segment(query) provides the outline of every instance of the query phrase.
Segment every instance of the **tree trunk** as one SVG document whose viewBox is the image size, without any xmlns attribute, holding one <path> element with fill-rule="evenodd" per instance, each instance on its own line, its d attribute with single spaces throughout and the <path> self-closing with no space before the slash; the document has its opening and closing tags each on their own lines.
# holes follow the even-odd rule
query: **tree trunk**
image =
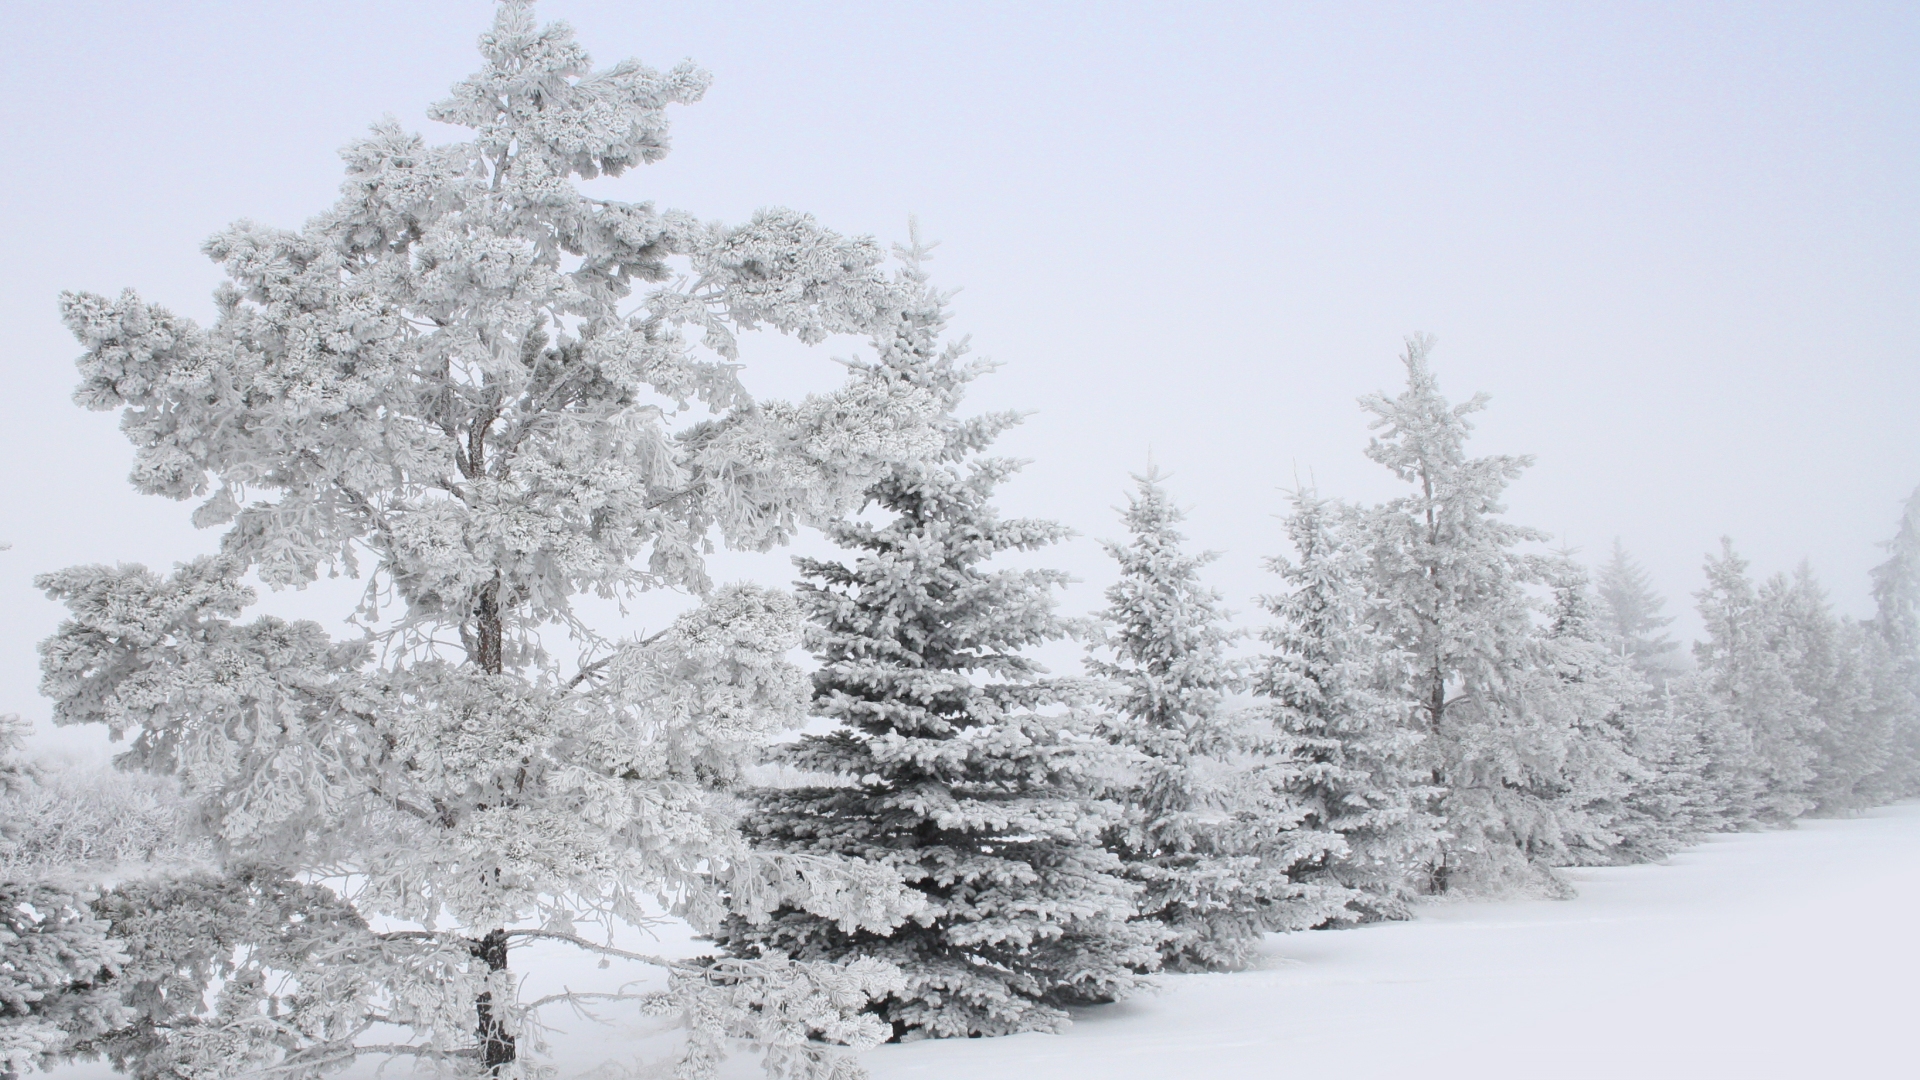
<svg viewBox="0 0 1920 1080">
<path fill-rule="evenodd" d="M 481 1061 L 489 1073 L 497 1075 L 504 1067 L 514 1062 L 517 1056 L 515 1037 L 506 1031 L 504 1016 L 496 1014 L 491 989 L 478 995 L 476 999 L 477 1031 Z M 474 956 L 485 961 L 490 975 L 505 970 L 508 962 L 508 942 L 504 929 L 496 929 L 482 938 L 472 939 L 470 947 Z"/>
<path fill-rule="evenodd" d="M 492 991 L 487 990 L 476 997 L 477 1034 L 481 1060 L 489 1074 L 495 1075 L 517 1059 L 515 1036 L 506 1031 L 504 1015 L 496 1013 Z M 497 573 L 495 579 L 481 590 L 476 612 L 476 654 L 471 658 L 487 674 L 499 674 L 503 667 L 503 621 L 498 602 L 499 578 Z M 472 954 L 486 963 L 489 975 L 506 970 L 508 963 L 508 941 L 504 929 L 497 929 L 471 943 Z"/>
<path fill-rule="evenodd" d="M 476 626 L 473 661 L 488 674 L 500 674 L 503 669 L 503 618 L 499 603 L 500 579 L 497 572 L 494 579 L 481 589 L 475 611 Z"/>
</svg>

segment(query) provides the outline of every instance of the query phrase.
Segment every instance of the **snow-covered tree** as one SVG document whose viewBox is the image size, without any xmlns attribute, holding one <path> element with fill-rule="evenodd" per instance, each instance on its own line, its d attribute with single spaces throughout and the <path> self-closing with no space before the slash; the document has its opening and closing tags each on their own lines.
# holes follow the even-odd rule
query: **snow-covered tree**
<svg viewBox="0 0 1920 1080">
<path fill-rule="evenodd" d="M 11 1080 L 58 1059 L 77 1041 L 126 1022 L 126 1010 L 111 982 L 125 959 L 124 945 L 109 935 L 107 922 L 93 912 L 89 893 L 57 883 L 0 878 L 0 1080 Z"/>
<path fill-rule="evenodd" d="M 1539 606 L 1528 588 L 1547 584 L 1563 560 L 1520 552 L 1521 544 L 1546 540 L 1546 533 L 1503 521 L 1501 495 L 1532 459 L 1512 456 L 1469 457 L 1466 446 L 1471 427 L 1468 417 L 1485 406 L 1484 394 L 1455 407 L 1442 396 L 1426 361 L 1432 340 L 1414 336 L 1403 357 L 1409 385 L 1397 398 L 1377 394 L 1361 399 L 1376 432 L 1367 454 L 1414 488 L 1413 493 L 1362 511 L 1358 522 L 1368 554 L 1369 621 L 1411 660 L 1410 697 L 1426 736 L 1421 749 L 1441 794 L 1438 807 L 1449 833 L 1430 869 L 1434 889 L 1562 888 L 1548 868 L 1568 857 L 1567 843 L 1589 827 L 1584 807 L 1598 778 L 1583 772 L 1594 760 L 1581 745 L 1584 716 L 1560 695 L 1535 617 Z"/>
<path fill-rule="evenodd" d="M 1780 603 L 1765 603 L 1747 573 L 1748 563 L 1735 552 L 1730 539 L 1723 539 L 1721 555 L 1706 559 L 1707 585 L 1695 595 L 1708 639 L 1694 644 L 1698 678 L 1689 707 L 1701 713 L 1720 713 L 1745 730 L 1745 746 L 1729 742 L 1721 748 L 1721 769 L 1728 775 L 1728 824 L 1782 824 L 1814 806 L 1808 788 L 1814 777 L 1814 738 L 1820 727 L 1813 699 L 1796 687 L 1793 672 L 1798 646 L 1784 622 Z M 1785 582 L 1774 587 L 1775 594 L 1785 593 Z"/>
<path fill-rule="evenodd" d="M 1657 689 L 1681 669 L 1679 645 L 1663 632 L 1675 619 L 1661 613 L 1666 601 L 1654 587 L 1650 576 L 1616 538 L 1607 562 L 1600 566 L 1594 579 L 1598 600 L 1595 616 L 1602 641 L 1630 664 Z"/>
<path fill-rule="evenodd" d="M 1423 734 L 1408 692 L 1411 660 L 1367 620 L 1365 553 L 1355 535 L 1353 510 L 1304 491 L 1296 493 L 1285 525 L 1296 557 L 1269 558 L 1268 567 L 1282 577 L 1288 591 L 1261 600 L 1276 621 L 1261 634 L 1270 651 L 1255 668 L 1254 691 L 1272 703 L 1274 721 L 1298 770 L 1291 789 L 1308 811 L 1303 825 L 1338 835 L 1344 843 L 1296 874 L 1301 880 L 1353 889 L 1344 918 L 1373 920 L 1409 918 L 1413 869 L 1426 864 L 1439 843 L 1441 826 L 1429 809 L 1439 792 L 1418 753 Z"/>
<path fill-rule="evenodd" d="M 1310 871 L 1343 854 L 1341 839 L 1290 792 L 1298 772 L 1258 713 L 1228 709 L 1225 699 L 1246 686 L 1245 665 L 1229 654 L 1240 633 L 1230 627 L 1218 593 L 1204 585 L 1199 574 L 1214 554 L 1188 554 L 1177 526 L 1184 517 L 1154 472 L 1137 480 L 1123 518 L 1132 539 L 1103 545 L 1120 567 L 1120 578 L 1104 592 L 1108 606 L 1096 615 L 1105 631 L 1089 648 L 1088 670 L 1112 687 L 1111 738 L 1139 754 L 1138 775 L 1125 793 L 1126 818 L 1108 834 L 1107 845 L 1126 862 L 1126 874 L 1141 885 L 1140 914 L 1165 926 L 1161 965 L 1172 970 L 1232 969 L 1243 965 L 1266 932 L 1312 928 L 1341 910 L 1351 891 Z"/>
<path fill-rule="evenodd" d="M 1877 605 L 1876 629 L 1905 654 L 1920 656 L 1920 487 L 1916 489 L 1904 504 L 1901 522 L 1894 538 L 1886 543 L 1889 557 L 1871 571 L 1872 593 Z"/>
<path fill-rule="evenodd" d="M 32 784 L 37 772 L 33 764 L 20 756 L 25 737 L 32 728 L 16 714 L 0 714 L 0 797 L 25 791 Z M 5 823 L 0 821 L 0 832 L 4 831 Z"/>
<path fill-rule="evenodd" d="M 1668 816 L 1649 814 L 1647 806 L 1633 796 L 1655 781 L 1652 769 L 1641 757 L 1650 739 L 1646 728 L 1659 719 L 1651 713 L 1653 689 L 1626 653 L 1616 649 L 1602 615 L 1603 605 L 1595 604 L 1585 569 L 1569 561 L 1563 565 L 1553 586 L 1554 603 L 1543 646 L 1549 679 L 1532 695 L 1545 707 L 1559 712 L 1575 731 L 1562 772 L 1569 785 L 1564 801 L 1572 811 L 1566 840 L 1572 863 L 1609 864 L 1657 859 L 1680 847 L 1688 833 Z"/>
<path fill-rule="evenodd" d="M 873 506 L 893 516 L 882 524 L 850 518 L 826 530 L 839 546 L 860 553 L 852 563 L 802 559 L 800 598 L 812 618 L 806 639 L 821 665 L 814 678 L 814 710 L 839 724 L 834 732 L 802 738 L 780 757 L 812 780 L 803 786 L 762 790 L 749 822 L 760 844 L 770 850 L 861 859 L 896 871 L 927 905 L 892 932 L 856 927 L 788 904 L 763 925 L 735 917 L 718 937 L 739 956 L 787 955 L 804 961 L 876 956 L 900 967 L 906 983 L 874 1007 L 899 1038 L 974 1036 L 1060 1028 L 1067 1006 L 1125 995 L 1155 963 L 1158 933 L 1132 920 L 1137 887 L 1121 877 L 1121 862 L 1099 844 L 1119 809 L 1098 797 L 1120 778 L 1119 754 L 1101 736 L 1091 685 L 1049 677 L 1026 650 L 1066 635 L 1051 592 L 1067 578 L 1055 570 L 989 568 L 994 555 L 1044 548 L 1067 534 L 1056 522 L 1000 518 L 990 501 L 994 487 L 1018 466 L 1010 460 L 974 456 L 1016 418 L 1003 414 L 973 418 L 955 429 L 944 451 L 896 468 L 868 491 Z"/>
<path fill-rule="evenodd" d="M 1777 575 L 1760 589 L 1760 603 L 1765 612 L 1765 624 L 1772 628 L 1773 653 L 1785 659 L 1795 689 L 1806 698 L 1817 727 L 1810 738 L 1812 776 L 1806 792 L 1817 810 L 1827 813 L 1860 810 L 1878 801 L 1873 782 L 1889 766 L 1894 750 L 1890 717 L 1876 705 L 1867 637 L 1856 624 L 1835 618 L 1825 591 L 1804 562 L 1791 578 Z"/>
<path fill-rule="evenodd" d="M 1870 572 L 1877 611 L 1871 627 L 1875 641 L 1868 644 L 1870 670 L 1874 679 L 1876 708 L 1884 712 L 1893 731 L 1894 750 L 1886 771 L 1872 784 L 1882 800 L 1920 794 L 1920 488 L 1905 503 L 1901 523 L 1894 538 L 1886 544 L 1890 556 Z"/>
<path fill-rule="evenodd" d="M 509 947 L 536 935 L 591 944 L 568 929 L 578 920 L 640 918 L 642 897 L 658 897 L 703 926 L 722 917 L 721 897 L 751 918 L 790 901 L 850 930 L 885 931 L 918 903 L 883 869 L 844 861 L 753 854 L 738 835 L 728 794 L 738 756 L 804 716 L 805 680 L 783 657 L 798 638 L 798 610 L 785 595 L 744 586 L 712 591 L 701 557 L 714 541 L 759 550 L 841 512 L 898 461 L 927 459 L 945 445 L 940 360 L 891 348 L 919 283 L 883 273 L 881 249 L 777 208 L 736 227 L 583 194 L 573 183 L 657 160 L 667 151 L 667 106 L 699 99 L 708 76 L 687 64 L 662 73 L 630 60 L 596 72 L 564 24 L 537 26 L 527 0 L 504 0 L 481 44 L 485 64 L 429 115 L 474 130 L 471 140 L 434 146 L 388 122 L 348 147 L 341 199 L 297 231 L 239 222 L 204 248 L 227 272 L 210 329 L 136 298 L 66 294 L 64 318 L 84 345 L 78 403 L 113 410 L 139 453 L 131 480 L 140 491 L 198 502 L 194 522 L 224 529 L 219 552 L 162 575 L 137 566 L 71 568 L 38 581 L 72 616 L 43 646 L 45 686 L 61 723 L 99 722 L 135 737 L 126 764 L 179 775 L 227 858 L 354 873 L 358 911 L 421 923 L 420 949 L 466 955 L 436 986 L 475 1007 L 458 1029 L 429 1016 L 415 1034 L 503 1074 L 520 1068 Z M 815 344 L 834 334 L 868 334 L 880 358 L 850 364 L 842 388 L 797 402 L 755 399 L 740 381 L 740 333 L 765 326 Z M 774 1006 L 750 1009 L 751 986 L 811 986 L 835 1003 L 892 985 L 883 968 L 782 967 L 772 960 L 704 969 L 685 984 L 732 1000 L 730 1016 L 799 1023 Z M 324 573 L 364 576 L 360 637 L 334 641 L 317 623 L 239 617 L 254 598 L 244 574 L 274 588 L 305 585 Z M 574 612 L 574 595 L 622 596 L 669 586 L 704 594 L 707 602 L 646 641 L 608 642 Z M 885 1029 L 858 1019 L 792 1041 L 769 1028 L 767 1044 L 799 1048 L 768 1067 L 828 1070 L 821 1040 L 876 1038 Z M 574 666 L 549 651 L 556 635 L 581 650 Z"/>
</svg>

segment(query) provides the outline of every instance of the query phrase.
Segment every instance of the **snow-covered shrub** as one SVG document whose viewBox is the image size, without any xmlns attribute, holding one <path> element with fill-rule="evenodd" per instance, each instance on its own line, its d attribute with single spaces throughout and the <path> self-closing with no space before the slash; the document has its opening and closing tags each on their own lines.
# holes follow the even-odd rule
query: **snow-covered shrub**
<svg viewBox="0 0 1920 1080">
<path fill-rule="evenodd" d="M 193 807 L 181 797 L 177 781 L 170 777 L 125 772 L 102 766 L 43 769 L 35 782 L 0 795 L 0 820 L 7 824 L 0 832 L 0 874 L 29 876 L 57 872 L 111 870 L 141 864 L 173 867 L 207 862 L 213 853 L 207 841 L 192 830 Z"/>
</svg>

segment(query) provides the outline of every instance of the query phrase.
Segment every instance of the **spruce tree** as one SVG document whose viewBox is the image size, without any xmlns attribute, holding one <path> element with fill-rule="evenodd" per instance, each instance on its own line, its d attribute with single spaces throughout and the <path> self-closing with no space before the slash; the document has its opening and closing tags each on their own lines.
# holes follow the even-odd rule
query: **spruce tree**
<svg viewBox="0 0 1920 1080">
<path fill-rule="evenodd" d="M 1920 656 L 1920 488 L 1916 488 L 1904 505 L 1900 524 L 1894 538 L 1886 543 L 1888 558 L 1870 571 L 1873 595 L 1877 609 L 1875 624 L 1879 633 L 1905 655 Z"/>
<path fill-rule="evenodd" d="M 1614 539 L 1609 559 L 1599 569 L 1594 582 L 1598 600 L 1595 616 L 1602 641 L 1641 673 L 1657 689 L 1682 668 L 1678 644 L 1662 631 L 1674 622 L 1674 617 L 1661 614 L 1666 600 L 1657 592 L 1646 569 L 1630 556 L 1618 538 Z"/>
<path fill-rule="evenodd" d="M 954 424 L 944 451 L 895 470 L 868 490 L 869 505 L 892 516 L 882 524 L 848 518 L 825 529 L 835 544 L 860 554 L 852 562 L 800 559 L 799 599 L 811 618 L 805 641 L 821 664 L 814 677 L 814 711 L 839 727 L 792 744 L 779 759 L 813 778 L 803 786 L 760 790 L 746 819 L 758 845 L 773 852 L 858 858 L 891 869 L 926 900 L 924 909 L 888 934 L 783 904 L 766 921 L 735 917 L 715 936 L 737 956 L 785 955 L 803 961 L 874 957 L 899 965 L 906 983 L 873 1007 L 899 1038 L 977 1036 L 1062 1028 L 1068 1006 L 1116 998 L 1132 990 L 1157 960 L 1157 931 L 1132 921 L 1137 892 L 1100 838 L 1118 821 L 1118 808 L 1099 795 L 1121 780 L 1123 762 L 1101 735 L 1088 683 L 1050 678 L 1026 650 L 1067 636 L 1051 593 L 1068 579 L 1057 570 L 990 568 L 996 554 L 1042 549 L 1068 535 L 1064 527 L 1045 520 L 1000 518 L 991 493 L 1018 463 L 977 454 L 1017 418 L 1003 413 Z M 931 304 L 909 329 L 929 347 L 943 315 Z"/>
<path fill-rule="evenodd" d="M 1298 873 L 1301 880 L 1353 889 L 1342 917 L 1369 921 L 1408 918 L 1415 891 L 1409 873 L 1428 859 L 1439 844 L 1440 822 L 1428 809 L 1439 792 L 1417 755 L 1423 738 L 1408 691 L 1412 660 L 1367 621 L 1364 553 L 1354 535 L 1352 510 L 1303 491 L 1295 494 L 1286 527 L 1296 559 L 1275 556 L 1267 561 L 1289 589 L 1261 601 L 1276 621 L 1261 634 L 1271 651 L 1256 667 L 1254 691 L 1271 702 L 1274 720 L 1299 771 L 1291 789 L 1307 811 L 1303 826 L 1335 833 L 1344 843 Z"/>
<path fill-rule="evenodd" d="M 1883 712 L 1892 731 L 1893 751 L 1888 766 L 1872 785 L 1886 800 L 1920 794 L 1920 489 L 1916 489 L 1904 505 L 1901 522 L 1894 538 L 1886 544 L 1890 556 L 1871 571 L 1872 591 L 1876 604 L 1870 660 L 1877 709 Z"/>
<path fill-rule="evenodd" d="M 1554 603 L 1543 646 L 1550 677 L 1534 695 L 1542 705 L 1560 712 L 1576 734 L 1568 743 L 1568 758 L 1561 770 L 1569 788 L 1563 799 L 1568 808 L 1565 843 L 1574 864 L 1614 864 L 1662 857 L 1679 846 L 1679 839 L 1666 822 L 1647 816 L 1632 797 L 1653 779 L 1650 767 L 1639 757 L 1653 689 L 1625 655 L 1611 647 L 1584 569 L 1568 560 L 1553 585 Z"/>
<path fill-rule="evenodd" d="M 1744 746 L 1730 740 L 1722 745 L 1720 765 L 1728 777 L 1729 824 L 1783 824 L 1814 806 L 1809 790 L 1814 777 L 1814 738 L 1820 727 L 1814 700 L 1794 684 L 1793 665 L 1798 660 L 1797 643 L 1784 625 L 1781 603 L 1765 603 L 1748 574 L 1748 563 L 1735 552 L 1730 539 L 1723 539 L 1721 553 L 1706 560 L 1707 585 L 1695 595 L 1708 638 L 1693 645 L 1699 678 L 1692 690 L 1693 708 L 1729 719 L 1745 732 Z M 1775 595 L 1786 592 L 1785 582 L 1773 586 Z"/>
<path fill-rule="evenodd" d="M 1894 754 L 1893 734 L 1886 715 L 1876 707 L 1867 636 L 1852 621 L 1835 618 L 1826 594 L 1805 562 L 1790 579 L 1778 575 L 1761 589 L 1760 599 L 1773 633 L 1773 651 L 1786 659 L 1795 689 L 1808 699 L 1817 727 L 1810 739 L 1812 758 L 1808 795 L 1817 811 L 1829 814 L 1861 810 L 1876 803 L 1873 780 L 1886 769 Z"/>
<path fill-rule="evenodd" d="M 1172 970 L 1232 969 L 1244 965 L 1265 932 L 1311 928 L 1340 910 L 1350 891 L 1332 882 L 1295 880 L 1343 851 L 1339 836 L 1309 818 L 1308 808 L 1288 791 L 1297 782 L 1295 764 L 1279 754 L 1271 728 L 1253 713 L 1229 711 L 1225 698 L 1245 686 L 1244 664 L 1231 657 L 1230 647 L 1241 634 L 1230 628 L 1218 594 L 1201 583 L 1200 570 L 1216 556 L 1187 554 L 1177 525 L 1184 517 L 1153 472 L 1138 480 L 1123 516 L 1131 541 L 1103 545 L 1120 566 L 1120 578 L 1104 593 L 1108 606 L 1098 614 L 1106 632 L 1090 652 L 1089 671 L 1112 686 L 1115 741 L 1139 754 L 1138 778 L 1126 793 L 1127 817 L 1108 837 L 1108 846 L 1126 862 L 1126 874 L 1141 885 L 1140 914 L 1165 926 L 1161 965 Z"/>
<path fill-rule="evenodd" d="M 0 878 L 0 1080 L 16 1080 L 29 1072 L 54 1065 L 70 1047 L 125 1023 L 130 1013 L 113 982 L 126 958 L 126 944 L 109 935 L 109 924 L 93 910 L 91 892 L 60 883 Z"/>
<path fill-rule="evenodd" d="M 1412 660 L 1410 697 L 1426 735 L 1421 751 L 1441 792 L 1438 808 L 1449 832 L 1429 870 L 1435 890 L 1565 889 L 1549 868 L 1568 857 L 1567 841 L 1586 827 L 1582 809 L 1592 778 L 1581 773 L 1592 759 L 1579 744 L 1583 720 L 1556 695 L 1530 588 L 1546 584 L 1563 560 L 1520 552 L 1521 544 L 1547 540 L 1544 532 L 1503 521 L 1502 493 L 1531 463 L 1531 457 L 1468 457 L 1469 416 L 1485 406 L 1484 394 L 1456 407 L 1441 395 L 1427 362 L 1430 338 L 1414 337 L 1403 357 L 1409 385 L 1397 398 L 1378 394 L 1361 399 L 1377 432 L 1367 454 L 1414 488 L 1413 493 L 1366 510 L 1360 519 L 1369 555 L 1369 620 Z"/>
</svg>

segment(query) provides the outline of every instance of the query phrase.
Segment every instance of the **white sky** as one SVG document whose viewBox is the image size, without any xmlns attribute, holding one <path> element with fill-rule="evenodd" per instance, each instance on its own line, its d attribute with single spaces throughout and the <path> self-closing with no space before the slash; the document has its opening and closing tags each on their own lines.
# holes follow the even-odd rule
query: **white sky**
<svg viewBox="0 0 1920 1080">
<path fill-rule="evenodd" d="M 1310 476 L 1324 493 L 1377 500 L 1396 485 L 1361 454 L 1367 434 L 1356 396 L 1397 386 L 1401 336 L 1433 331 L 1441 386 L 1457 399 L 1492 392 L 1475 450 L 1536 454 L 1540 463 L 1512 491 L 1510 515 L 1598 558 L 1616 534 L 1653 570 L 1686 634 L 1702 556 L 1725 532 L 1764 574 L 1810 559 L 1843 613 L 1869 614 L 1865 576 L 1920 475 L 1920 64 L 1920 9 L 1910 4 L 961 4 L 873 3 L 661 4 L 548 0 L 541 16 L 569 20 L 602 66 L 633 54 L 659 68 L 690 56 L 717 76 L 706 102 L 676 111 L 673 155 L 597 190 L 730 221 L 784 203 L 843 231 L 900 240 L 911 212 L 941 244 L 937 279 L 961 287 L 955 326 L 1004 367 L 977 388 L 975 406 L 1038 410 L 1002 447 L 1035 463 L 1003 493 L 1006 511 L 1059 517 L 1086 535 L 1047 557 L 1082 576 L 1066 607 L 1092 609 L 1110 573 L 1094 539 L 1120 533 L 1111 510 L 1151 453 L 1192 513 L 1189 536 L 1224 553 L 1213 580 L 1253 623 L 1252 596 L 1272 586 L 1259 557 L 1279 550 L 1283 488 Z M 56 292 L 126 287 L 205 322 L 217 270 L 197 253 L 203 238 L 240 216 L 293 227 L 331 202 L 341 173 L 334 150 L 388 112 L 444 141 L 423 110 L 477 64 L 472 42 L 492 16 L 482 0 L 292 0 L 186 4 L 75 1 L 15 8 L 0 92 L 8 150 L 0 178 L 7 386 L 0 428 L 5 553 L 0 553 L 0 707 L 46 724 L 33 649 L 60 614 L 28 584 L 33 574 L 83 560 L 168 565 L 216 544 L 187 525 L 188 506 L 132 494 L 114 418 L 70 405 L 76 345 L 57 322 Z M 749 386 L 791 393 L 836 381 L 833 364 L 776 342 L 750 357 Z M 725 561 L 724 575 L 790 580 L 785 553 Z M 346 610 L 336 590 L 268 601 L 330 622 Z"/>
</svg>

